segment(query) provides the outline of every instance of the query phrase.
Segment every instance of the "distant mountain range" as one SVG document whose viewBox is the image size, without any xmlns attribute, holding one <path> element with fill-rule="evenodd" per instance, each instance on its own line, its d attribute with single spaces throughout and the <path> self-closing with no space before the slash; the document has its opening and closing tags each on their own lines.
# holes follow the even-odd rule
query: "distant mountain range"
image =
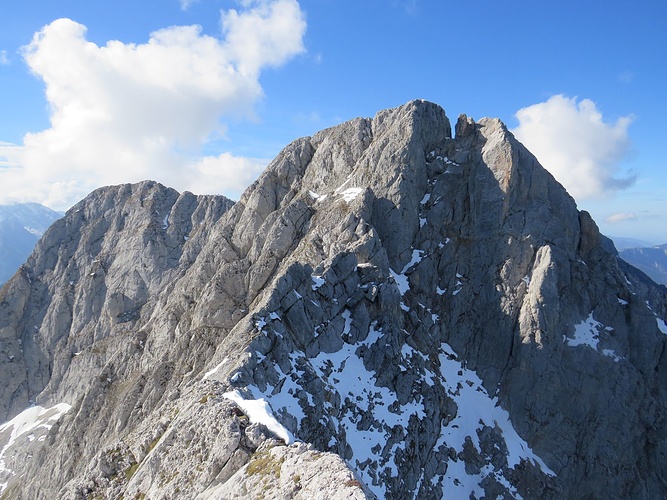
<svg viewBox="0 0 667 500">
<path fill-rule="evenodd" d="M 621 258 L 645 273 L 655 281 L 660 284 L 667 286 L 667 244 L 662 245 L 646 247 L 622 249 L 618 251 Z"/>
<path fill-rule="evenodd" d="M 650 247 L 654 245 L 649 242 L 632 238 L 610 236 L 615 246 L 619 251 L 628 249 L 632 249 L 644 247 Z"/>
<path fill-rule="evenodd" d="M 62 214 L 36 203 L 26 203 L 10 205 L 0 205 L 0 286 L 12 277 L 16 271 L 25 261 L 32 251 L 39 238 L 54 221 L 60 218 Z"/>
</svg>

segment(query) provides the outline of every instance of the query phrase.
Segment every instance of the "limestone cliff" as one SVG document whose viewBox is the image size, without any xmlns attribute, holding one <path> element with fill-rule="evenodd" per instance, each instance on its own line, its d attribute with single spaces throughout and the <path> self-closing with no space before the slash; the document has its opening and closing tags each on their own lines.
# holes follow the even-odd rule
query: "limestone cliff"
<svg viewBox="0 0 667 500">
<path fill-rule="evenodd" d="M 454 138 L 446 114 L 437 104 L 415 101 L 367 119 L 357 119 L 289 144 L 235 205 L 225 198 L 177 193 L 152 182 L 99 189 L 72 209 L 46 233 L 26 265 L 0 292 L 0 417 L 20 419 L 0 428 L 0 437 L 12 437 L 0 456 L 0 481 L 8 498 L 236 498 L 256 497 L 277 498 L 469 498 L 655 498 L 667 496 L 666 379 L 667 303 L 664 292 L 622 263 L 591 219 L 498 120 L 459 117 Z M 44 408 L 43 442 L 18 431 L 22 410 L 34 402 Z M 46 410 L 60 403 L 58 417 Z"/>
</svg>

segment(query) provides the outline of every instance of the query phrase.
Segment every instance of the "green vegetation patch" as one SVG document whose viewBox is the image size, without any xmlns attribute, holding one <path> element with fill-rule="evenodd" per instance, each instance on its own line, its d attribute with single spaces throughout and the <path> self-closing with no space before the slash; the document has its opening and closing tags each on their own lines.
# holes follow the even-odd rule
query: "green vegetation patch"
<svg viewBox="0 0 667 500">
<path fill-rule="evenodd" d="M 129 481 L 135 473 L 139 467 L 139 463 L 134 463 L 130 465 L 130 466 L 125 472 L 125 478 Z"/>
<path fill-rule="evenodd" d="M 285 459 L 284 457 L 278 458 L 273 456 L 270 452 L 270 450 L 265 450 L 255 454 L 251 458 L 247 468 L 247 475 L 252 476 L 258 474 L 263 476 L 272 475 L 280 479 L 281 466 Z"/>
</svg>

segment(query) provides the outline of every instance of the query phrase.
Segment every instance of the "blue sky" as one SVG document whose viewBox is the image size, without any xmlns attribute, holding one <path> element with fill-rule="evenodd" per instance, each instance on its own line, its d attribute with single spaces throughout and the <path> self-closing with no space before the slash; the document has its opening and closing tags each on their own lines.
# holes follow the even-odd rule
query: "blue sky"
<svg viewBox="0 0 667 500">
<path fill-rule="evenodd" d="M 356 116 L 373 116 L 377 111 L 421 97 L 441 104 L 453 122 L 461 112 L 475 118 L 500 117 L 574 196 L 580 208 L 589 210 L 605 234 L 637 238 L 653 243 L 667 243 L 667 119 L 667 59 L 667 4 L 656 0 L 632 4 L 618 1 L 562 2 L 405 0 L 156 0 L 132 2 L 9 0 L 0 7 L 0 203 L 35 201 L 63 210 L 100 185 L 152 178 L 181 190 L 223 193 L 235 199 L 287 142 Z"/>
</svg>

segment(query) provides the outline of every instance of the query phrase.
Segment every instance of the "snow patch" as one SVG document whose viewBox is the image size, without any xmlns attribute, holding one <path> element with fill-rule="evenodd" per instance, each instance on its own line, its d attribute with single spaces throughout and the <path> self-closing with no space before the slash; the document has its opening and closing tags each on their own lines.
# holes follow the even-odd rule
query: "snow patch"
<svg viewBox="0 0 667 500">
<path fill-rule="evenodd" d="M 396 273 L 393 269 L 390 268 L 390 273 L 397 285 L 399 290 L 402 297 L 410 288 L 409 282 L 406 273 L 419 263 L 423 259 L 424 251 L 422 250 L 413 250 L 412 254 L 411 259 L 404 267 L 400 273 Z"/>
<path fill-rule="evenodd" d="M 200 380 L 204 381 L 207 380 L 213 375 L 218 372 L 221 367 L 228 361 L 228 358 L 224 358 L 222 361 L 211 370 L 206 372 L 202 379 Z"/>
<path fill-rule="evenodd" d="M 357 196 L 363 192 L 363 188 L 358 188 L 354 187 L 356 188 L 349 188 L 341 192 L 340 195 L 344 200 L 348 203 L 355 199 Z"/>
<path fill-rule="evenodd" d="M 311 287 L 313 291 L 315 291 L 321 287 L 325 282 L 324 278 L 323 278 L 319 276 L 311 276 L 312 282 L 313 280 L 313 284 Z"/>
<path fill-rule="evenodd" d="M 294 436 L 282 425 L 278 422 L 274 416 L 270 406 L 263 398 L 254 400 L 246 400 L 237 389 L 223 394 L 223 397 L 236 403 L 246 414 L 252 423 L 260 423 L 267 427 L 267 429 L 284 441 L 288 445 L 295 441 Z"/>
<path fill-rule="evenodd" d="M 255 322 L 255 327 L 256 327 L 258 331 L 263 332 L 263 330 L 267 323 L 264 317 L 260 317 L 262 318 L 258 318 Z"/>
<path fill-rule="evenodd" d="M 410 289 L 408 277 L 403 274 L 396 274 L 390 267 L 390 273 L 397 285 L 401 296 L 404 296 L 406 292 Z"/>
<path fill-rule="evenodd" d="M 596 350 L 598 349 L 599 337 L 599 330 L 604 326 L 593 318 L 593 313 L 591 313 L 587 319 L 575 326 L 575 333 L 573 338 L 571 339 L 564 335 L 564 340 L 569 346 L 573 347 L 583 345 L 590 347 Z"/>
<path fill-rule="evenodd" d="M 349 309 L 345 309 L 342 314 L 342 318 L 343 317 L 345 321 L 344 328 L 342 334 L 343 338 L 344 337 L 350 333 L 350 330 L 352 323 L 351 313 Z"/>
<path fill-rule="evenodd" d="M 656 316 L 656 321 L 659 329 L 663 334 L 667 334 L 667 324 L 660 318 Z"/>
<path fill-rule="evenodd" d="M 350 182 L 351 178 L 351 174 L 350 174 L 342 185 L 337 188 L 334 192 L 336 194 L 337 194 Z"/>
<path fill-rule="evenodd" d="M 313 284 L 311 287 L 313 290 L 313 292 L 323 285 L 324 285 L 325 282 L 323 277 L 321 276 L 311 276 L 312 280 L 313 280 Z"/>
<path fill-rule="evenodd" d="M 611 349 L 604 349 L 600 352 L 604 355 L 611 358 L 616 362 L 620 362 L 623 358 L 619 356 Z"/>
<path fill-rule="evenodd" d="M 457 294 L 461 292 L 463 283 L 459 280 L 457 278 L 457 283 L 456 281 L 455 287 L 459 287 L 452 292 L 452 296 L 456 296 Z M 460 278 L 464 277 L 457 273 L 455 277 Z"/>
<path fill-rule="evenodd" d="M 563 335 L 563 340 L 569 347 L 574 347 L 584 345 L 606 356 L 612 358 L 616 363 L 624 358 L 619 356 L 611 349 L 606 349 L 600 350 L 598 345 L 600 338 L 600 333 L 604 331 L 608 332 L 613 331 L 613 328 L 604 326 L 593 318 L 593 313 L 590 313 L 589 317 L 575 326 L 575 331 L 573 339 Z"/>
<path fill-rule="evenodd" d="M 327 195 L 321 195 L 313 191 L 309 191 L 308 193 L 316 202 L 320 202 L 325 200 L 327 197 Z"/>
<path fill-rule="evenodd" d="M 13 471 L 7 467 L 5 460 L 5 455 L 10 448 L 15 445 L 20 446 L 17 442 L 21 436 L 27 434 L 26 439 L 29 441 L 35 441 L 35 432 L 45 428 L 46 432 L 40 431 L 41 436 L 37 438 L 37 441 L 44 441 L 45 435 L 58 420 L 71 409 L 71 405 L 65 403 L 61 403 L 49 408 L 45 408 L 40 406 L 33 406 L 28 408 L 9 421 L 0 426 L 0 459 L 0 475 L 7 477 L 14 475 Z M 2 494 L 8 483 L 0 483 L 0 494 Z"/>
</svg>

